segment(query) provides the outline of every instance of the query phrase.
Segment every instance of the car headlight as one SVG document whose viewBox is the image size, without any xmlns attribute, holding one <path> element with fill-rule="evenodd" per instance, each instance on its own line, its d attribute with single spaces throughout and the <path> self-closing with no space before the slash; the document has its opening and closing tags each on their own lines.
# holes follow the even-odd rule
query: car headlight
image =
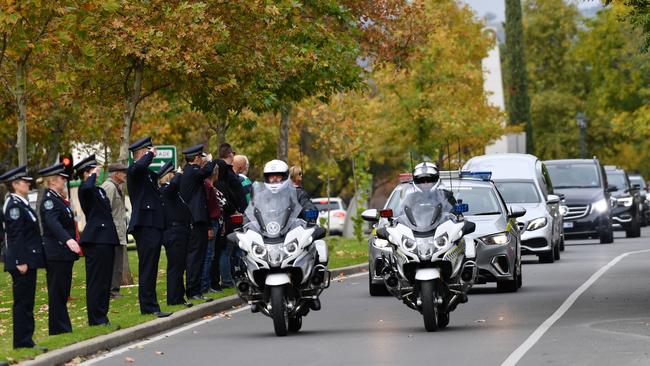
<svg viewBox="0 0 650 366">
<path fill-rule="evenodd" d="M 417 243 L 413 240 L 409 238 L 404 236 L 403 238 L 402 236 L 402 245 L 407 251 L 414 252 L 417 247 Z"/>
<path fill-rule="evenodd" d="M 528 224 L 526 230 L 531 231 L 533 231 L 542 228 L 547 225 L 547 218 L 545 217 L 541 217 L 531 220 Z"/>
<path fill-rule="evenodd" d="M 252 252 L 254 256 L 260 259 L 264 258 L 267 253 L 266 247 L 262 245 L 256 244 L 254 244 L 252 248 Z"/>
<path fill-rule="evenodd" d="M 296 253 L 298 249 L 298 245 L 296 240 L 295 240 L 284 245 L 283 249 L 286 254 L 290 256 Z"/>
<path fill-rule="evenodd" d="M 567 215 L 569 211 L 568 207 L 564 205 L 560 205 L 559 210 L 559 211 L 562 216 L 566 216 Z"/>
<path fill-rule="evenodd" d="M 502 232 L 504 233 L 500 233 L 483 237 L 481 239 L 485 244 L 492 245 L 502 245 L 506 244 L 510 242 L 510 234 L 506 232 Z"/>
<path fill-rule="evenodd" d="M 617 199 L 617 204 L 625 207 L 629 207 L 632 206 L 634 199 L 633 197 L 627 197 L 625 198 L 621 198 Z"/>
<path fill-rule="evenodd" d="M 389 243 L 388 240 L 383 239 L 379 238 L 375 238 L 373 244 L 375 247 L 380 248 L 385 248 L 387 247 Z"/>
<path fill-rule="evenodd" d="M 609 207 L 608 201 L 605 199 L 601 199 L 593 204 L 592 207 L 592 211 L 595 211 L 599 213 L 603 213 L 607 211 Z"/>
</svg>

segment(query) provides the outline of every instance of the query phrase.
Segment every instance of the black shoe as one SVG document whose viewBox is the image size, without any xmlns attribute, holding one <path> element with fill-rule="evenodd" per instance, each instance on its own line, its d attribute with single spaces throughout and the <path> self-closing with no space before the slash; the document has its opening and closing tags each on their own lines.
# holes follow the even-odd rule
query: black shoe
<svg viewBox="0 0 650 366">
<path fill-rule="evenodd" d="M 188 301 L 189 302 L 185 302 L 181 305 L 183 305 L 188 308 L 191 308 L 194 304 Z"/>
<path fill-rule="evenodd" d="M 260 311 L 259 306 L 258 304 L 252 304 L 251 307 L 251 312 L 254 313 L 258 313 Z"/>
<path fill-rule="evenodd" d="M 160 311 L 158 312 L 154 312 L 153 315 L 157 316 L 159 318 L 165 318 L 170 316 L 174 313 L 170 312 L 164 312 Z"/>
<path fill-rule="evenodd" d="M 221 286 L 217 286 L 216 288 L 210 288 L 205 292 L 210 293 L 219 293 L 223 292 L 223 290 Z"/>
<path fill-rule="evenodd" d="M 312 310 L 317 311 L 321 309 L 321 304 L 319 300 L 320 299 L 313 299 L 311 303 L 309 304 L 309 308 Z"/>
<path fill-rule="evenodd" d="M 210 302 L 214 300 L 214 299 L 206 297 L 202 295 L 195 295 L 188 298 L 191 300 L 201 301 Z"/>
<path fill-rule="evenodd" d="M 43 346 L 34 346 L 33 348 L 38 350 L 42 352 L 43 353 L 44 353 L 48 352 L 48 348 Z"/>
</svg>

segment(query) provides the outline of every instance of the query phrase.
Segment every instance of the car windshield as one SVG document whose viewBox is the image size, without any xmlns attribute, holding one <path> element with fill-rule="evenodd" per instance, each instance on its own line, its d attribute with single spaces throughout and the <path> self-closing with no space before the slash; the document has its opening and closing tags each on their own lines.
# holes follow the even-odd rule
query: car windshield
<svg viewBox="0 0 650 366">
<path fill-rule="evenodd" d="M 639 176 L 631 176 L 629 177 L 631 184 L 638 184 L 640 188 L 641 189 L 645 189 L 646 186 L 643 178 Z"/>
<path fill-rule="evenodd" d="M 400 192 L 401 201 L 394 215 L 399 222 L 417 232 L 429 232 L 452 217 L 453 207 L 447 198 L 443 190 L 429 183 L 422 184 L 412 184 Z"/>
<path fill-rule="evenodd" d="M 531 182 L 494 182 L 506 203 L 510 204 L 513 203 L 540 203 L 541 199 L 534 184 Z"/>
<path fill-rule="evenodd" d="M 609 173 L 607 174 L 608 182 L 611 185 L 615 185 L 617 189 L 618 190 L 623 191 L 629 189 L 626 179 L 624 174 L 616 173 Z"/>
<path fill-rule="evenodd" d="M 281 186 L 274 190 L 269 189 L 265 183 L 256 183 L 253 187 L 253 191 L 252 200 L 244 213 L 248 221 L 247 227 L 256 231 L 266 237 L 275 238 L 282 236 L 290 229 L 300 224 L 298 217 L 302 209 L 297 199 L 297 194 L 295 189 L 288 179 Z"/>
<path fill-rule="evenodd" d="M 340 204 L 336 201 L 331 201 L 328 203 L 327 199 L 322 201 L 312 201 L 314 204 L 317 210 L 321 212 L 331 210 L 340 210 L 342 209 Z"/>
<path fill-rule="evenodd" d="M 573 164 L 546 164 L 547 169 L 551 177 L 554 188 L 562 189 L 563 188 L 596 188 L 601 186 L 598 171 L 598 166 L 594 164 L 578 163 Z"/>
<path fill-rule="evenodd" d="M 469 210 L 463 214 L 467 216 L 480 215 L 498 215 L 503 213 L 495 191 L 489 187 L 471 187 L 459 185 L 453 187 L 454 196 L 456 200 L 468 205 Z"/>
</svg>

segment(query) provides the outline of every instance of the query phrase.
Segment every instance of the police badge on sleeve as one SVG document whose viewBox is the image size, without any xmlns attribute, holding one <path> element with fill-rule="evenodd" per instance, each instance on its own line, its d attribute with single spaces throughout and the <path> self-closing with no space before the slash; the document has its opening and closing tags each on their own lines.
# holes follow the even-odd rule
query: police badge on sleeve
<svg viewBox="0 0 650 366">
<path fill-rule="evenodd" d="M 16 207 L 12 208 L 11 208 L 9 212 L 9 215 L 12 220 L 15 220 L 19 218 L 20 216 L 20 209 Z"/>
<path fill-rule="evenodd" d="M 51 210 L 53 207 L 54 206 L 52 200 L 46 200 L 43 204 L 45 209 L 47 210 Z"/>
</svg>

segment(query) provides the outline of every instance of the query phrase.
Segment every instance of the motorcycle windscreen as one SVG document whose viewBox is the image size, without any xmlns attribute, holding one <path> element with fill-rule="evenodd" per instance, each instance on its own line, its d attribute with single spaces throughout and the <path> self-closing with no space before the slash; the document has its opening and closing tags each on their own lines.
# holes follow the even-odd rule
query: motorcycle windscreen
<svg viewBox="0 0 650 366">
<path fill-rule="evenodd" d="M 271 190 L 263 183 L 257 183 L 253 185 L 253 189 L 252 200 L 245 212 L 246 217 L 255 230 L 260 232 L 263 236 L 270 238 L 277 238 L 284 235 L 297 224 L 298 216 L 301 212 L 302 208 L 297 199 L 297 194 L 295 189 L 288 179 L 275 189 Z"/>
<path fill-rule="evenodd" d="M 453 207 L 447 198 L 443 190 L 429 183 L 422 184 L 413 184 L 409 189 L 405 190 L 402 200 L 395 215 L 398 221 L 412 230 L 416 232 L 429 232 L 433 230 L 452 216 Z"/>
</svg>

